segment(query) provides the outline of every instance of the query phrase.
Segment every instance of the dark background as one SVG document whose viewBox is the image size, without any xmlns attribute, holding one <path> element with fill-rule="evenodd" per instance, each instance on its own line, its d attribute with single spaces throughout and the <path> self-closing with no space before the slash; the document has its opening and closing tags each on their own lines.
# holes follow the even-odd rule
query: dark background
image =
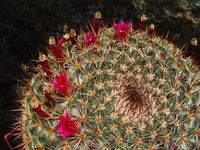
<svg viewBox="0 0 200 150">
<path fill-rule="evenodd" d="M 49 35 L 56 35 L 58 38 L 62 33 L 63 25 L 66 24 L 70 27 L 78 30 L 82 27 L 84 28 L 97 10 L 102 12 L 103 19 L 105 22 L 109 22 L 120 20 L 120 19 L 137 21 L 141 14 L 145 13 L 146 15 L 150 17 L 150 22 L 154 22 L 157 26 L 157 32 L 161 34 L 169 32 L 171 36 L 176 35 L 176 42 L 180 45 L 188 44 L 189 39 L 194 36 L 199 38 L 200 34 L 200 0 L 0 0 L 0 133 L 1 137 L 0 148 L 2 150 L 7 150 L 8 148 L 3 140 L 3 136 L 10 131 L 16 115 L 9 111 L 17 107 L 16 102 L 17 98 L 17 88 L 16 90 L 17 81 L 22 79 L 19 64 L 31 64 L 31 60 L 38 58 L 38 50 L 43 50 L 48 43 L 48 39 Z"/>
</svg>

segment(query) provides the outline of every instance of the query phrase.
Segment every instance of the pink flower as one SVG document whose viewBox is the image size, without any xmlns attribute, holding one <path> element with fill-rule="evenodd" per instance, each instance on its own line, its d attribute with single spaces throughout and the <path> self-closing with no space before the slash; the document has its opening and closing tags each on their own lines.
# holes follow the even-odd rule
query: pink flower
<svg viewBox="0 0 200 150">
<path fill-rule="evenodd" d="M 118 24 L 114 24 L 115 36 L 116 39 L 119 40 L 126 40 L 126 39 L 128 35 L 129 30 L 131 29 L 132 25 L 131 23 L 127 22 L 120 21 Z"/>
<path fill-rule="evenodd" d="M 78 130 L 78 125 L 76 121 L 72 119 L 73 118 L 69 115 L 71 114 L 65 113 L 64 115 L 60 116 L 59 120 L 58 121 L 57 127 L 57 131 L 62 137 L 64 139 L 77 133 L 78 133 L 79 129 Z"/>
<path fill-rule="evenodd" d="M 69 95 L 71 92 L 71 85 L 72 87 L 71 83 L 68 78 L 67 74 L 65 72 L 61 72 L 60 75 L 58 75 L 51 81 L 50 82 L 53 86 L 56 91 L 64 95 Z"/>
<path fill-rule="evenodd" d="M 90 44 L 94 43 L 96 39 L 96 35 L 92 34 L 93 33 L 89 33 L 85 35 L 84 38 L 84 42 L 85 46 L 89 46 Z"/>
</svg>

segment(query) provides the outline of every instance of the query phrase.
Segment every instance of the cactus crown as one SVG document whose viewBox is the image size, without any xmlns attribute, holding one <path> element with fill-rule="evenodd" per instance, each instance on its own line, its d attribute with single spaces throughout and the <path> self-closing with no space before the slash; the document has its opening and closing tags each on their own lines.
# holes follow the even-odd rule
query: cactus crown
<svg viewBox="0 0 200 150">
<path fill-rule="evenodd" d="M 172 43 L 168 42 L 167 39 L 157 36 L 154 31 L 156 26 L 150 24 L 150 31 L 142 30 L 141 23 L 145 23 L 140 20 L 139 27 L 133 28 L 131 23 L 121 22 L 109 28 L 101 24 L 101 17 L 94 17 L 92 21 L 92 28 L 88 34 L 82 32 L 78 37 L 72 29 L 67 38 L 62 38 L 55 46 L 55 37 L 50 37 L 49 55 L 40 54 L 40 63 L 34 68 L 38 72 L 32 74 L 31 80 L 27 82 L 26 88 L 23 92 L 21 115 L 19 119 L 20 124 L 17 127 L 23 140 L 20 146 L 25 149 L 44 149 L 55 150 L 78 149 L 82 150 L 93 149 L 122 149 L 126 150 L 133 149 L 194 149 L 198 147 L 199 139 L 199 121 L 200 75 L 197 68 L 193 66 L 190 59 L 183 59 L 181 56 L 181 50 Z M 100 11 L 96 15 L 100 16 Z"/>
</svg>

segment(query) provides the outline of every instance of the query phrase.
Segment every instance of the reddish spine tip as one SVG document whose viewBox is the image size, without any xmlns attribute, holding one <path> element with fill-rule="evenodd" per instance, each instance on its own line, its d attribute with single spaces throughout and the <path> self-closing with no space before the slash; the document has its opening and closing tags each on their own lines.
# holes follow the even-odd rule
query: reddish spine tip
<svg viewBox="0 0 200 150">
<path fill-rule="evenodd" d="M 150 37 L 154 37 L 155 35 L 155 25 L 154 24 L 150 24 L 148 30 L 148 34 Z"/>
<path fill-rule="evenodd" d="M 44 71 L 47 75 L 48 76 L 52 76 L 52 72 L 50 68 L 47 60 L 40 62 L 41 65 Z"/>
<path fill-rule="evenodd" d="M 51 97 L 49 92 L 45 91 L 45 98 L 50 102 L 53 104 L 55 104 L 55 100 Z"/>
<path fill-rule="evenodd" d="M 144 27 L 145 22 L 149 19 L 148 18 L 146 15 L 142 15 L 140 19 L 136 24 L 135 30 L 137 31 L 138 30 L 142 30 Z"/>
<path fill-rule="evenodd" d="M 70 41 L 72 45 L 75 45 L 77 42 L 77 35 L 75 30 L 73 29 L 71 29 L 69 33 L 69 37 L 67 41 Z"/>
<path fill-rule="evenodd" d="M 52 72 L 50 68 L 49 64 L 46 57 L 43 53 L 39 53 L 39 58 L 40 64 L 42 67 L 42 68 L 47 75 L 48 76 L 52 76 Z"/>
<path fill-rule="evenodd" d="M 135 31 L 136 30 L 141 30 L 144 22 L 140 20 L 136 23 Z"/>
<path fill-rule="evenodd" d="M 99 29 L 102 27 L 101 17 L 101 13 L 99 11 L 95 13 L 95 15 L 92 20 L 91 24 L 93 29 L 96 34 L 98 34 Z M 92 29 L 91 28 L 91 30 L 92 30 Z"/>
<path fill-rule="evenodd" d="M 32 108 L 32 110 L 38 114 L 40 116 L 44 118 L 46 118 L 50 116 L 45 112 L 42 110 L 41 105 L 36 106 L 38 107 Z"/>
</svg>

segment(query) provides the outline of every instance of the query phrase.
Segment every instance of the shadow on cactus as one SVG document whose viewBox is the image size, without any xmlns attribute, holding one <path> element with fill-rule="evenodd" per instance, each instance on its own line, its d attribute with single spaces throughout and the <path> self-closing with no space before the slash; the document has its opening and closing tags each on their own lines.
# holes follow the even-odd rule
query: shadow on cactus
<svg viewBox="0 0 200 150">
<path fill-rule="evenodd" d="M 124 22 L 114 23 L 113 27 L 104 26 L 101 20 L 101 13 L 97 12 L 91 23 L 88 33 L 81 32 L 78 36 L 73 28 L 69 31 L 65 29 L 66 33 L 57 44 L 54 37 L 50 37 L 49 42 L 48 55 L 40 53 L 38 64 L 34 69 L 36 71 L 23 87 L 21 105 L 21 114 L 15 129 L 17 133 L 15 135 L 22 138 L 22 143 L 17 147 L 23 149 L 73 150 L 102 149 L 106 150 L 113 149 L 122 149 L 127 150 L 134 149 L 138 150 L 147 149 L 198 149 L 200 131 L 199 127 L 200 75 L 198 68 L 192 62 L 190 58 L 184 59 L 182 56 L 182 50 L 166 39 L 156 35 L 155 27 L 152 23 L 146 30 L 146 16 L 142 16 L 140 21 L 134 26 L 129 22 Z M 184 57 L 188 57 L 189 53 L 185 53 Z"/>
</svg>

